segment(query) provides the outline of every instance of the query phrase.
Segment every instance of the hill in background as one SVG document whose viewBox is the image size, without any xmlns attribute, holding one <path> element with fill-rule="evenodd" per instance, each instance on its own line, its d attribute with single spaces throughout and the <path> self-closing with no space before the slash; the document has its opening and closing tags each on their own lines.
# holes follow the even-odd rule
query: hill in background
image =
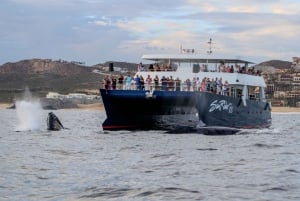
<svg viewBox="0 0 300 201">
<path fill-rule="evenodd" d="M 256 69 L 261 71 L 264 72 L 268 73 L 272 73 L 276 72 L 276 69 L 281 69 L 279 70 L 286 69 L 290 69 L 292 65 L 292 62 L 277 60 L 269 60 L 271 61 L 267 61 L 257 64 L 255 67 Z"/>
<path fill-rule="evenodd" d="M 286 69 L 291 68 L 292 62 L 277 60 L 269 60 L 271 61 L 266 61 L 256 65 L 259 66 L 268 66 L 278 69 Z"/>
</svg>

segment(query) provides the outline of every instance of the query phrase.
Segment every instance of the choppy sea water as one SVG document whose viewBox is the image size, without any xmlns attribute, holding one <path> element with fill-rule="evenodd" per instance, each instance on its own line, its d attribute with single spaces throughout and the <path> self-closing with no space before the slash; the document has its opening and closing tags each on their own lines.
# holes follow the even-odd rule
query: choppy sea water
<svg viewBox="0 0 300 201">
<path fill-rule="evenodd" d="M 184 134 L 167 134 L 162 131 L 132 132 L 127 131 L 109 132 L 102 132 L 101 124 L 105 118 L 105 112 L 84 110 L 61 110 L 53 111 L 68 129 L 59 131 L 46 131 L 46 118 L 49 111 L 44 110 L 34 113 L 34 119 L 24 124 L 34 124 L 35 128 L 31 131 L 21 126 L 20 118 L 31 119 L 23 113 L 19 114 L 15 109 L 0 109 L 0 200 L 90 200 L 187 200 L 238 200 L 265 201 L 300 200 L 300 113 L 273 113 L 273 124 L 271 128 L 259 130 L 245 130 L 236 135 L 212 136 L 194 133 Z"/>
</svg>

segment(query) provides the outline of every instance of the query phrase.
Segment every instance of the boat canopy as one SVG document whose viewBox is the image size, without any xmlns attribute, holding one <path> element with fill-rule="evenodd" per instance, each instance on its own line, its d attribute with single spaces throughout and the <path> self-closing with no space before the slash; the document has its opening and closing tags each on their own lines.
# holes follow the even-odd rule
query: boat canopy
<svg viewBox="0 0 300 201">
<path fill-rule="evenodd" d="M 230 64 L 239 63 L 250 64 L 254 64 L 254 63 L 249 61 L 238 59 L 224 59 L 209 57 L 209 54 L 207 58 L 200 58 L 199 55 L 195 54 L 154 54 L 152 55 L 144 55 L 143 54 L 142 59 L 146 60 L 159 61 L 170 62 L 191 63 L 232 63 Z"/>
<path fill-rule="evenodd" d="M 163 76 L 167 77 L 171 76 L 175 78 L 179 77 L 182 80 L 191 79 L 194 77 L 199 77 L 201 81 L 204 77 L 212 79 L 217 77 L 222 79 L 228 81 L 230 85 L 241 85 L 266 87 L 265 81 L 264 81 L 263 77 L 255 75 L 237 73 L 217 72 L 205 72 L 199 71 L 198 74 L 183 68 L 179 71 L 167 71 L 159 71 L 161 72 L 153 71 L 148 71 L 136 72 L 144 77 L 149 75 L 154 76 L 158 74 L 160 78 Z M 254 63 L 249 61 L 238 59 L 221 59 L 209 57 L 210 55 L 207 56 L 207 58 L 200 58 L 199 55 L 193 54 L 158 54 L 154 55 L 143 55 L 141 59 L 154 61 L 159 62 L 163 62 L 170 63 L 168 62 L 177 63 L 188 63 L 216 64 L 220 63 L 229 64 L 244 64 L 246 67 L 248 64 L 252 64 Z"/>
</svg>

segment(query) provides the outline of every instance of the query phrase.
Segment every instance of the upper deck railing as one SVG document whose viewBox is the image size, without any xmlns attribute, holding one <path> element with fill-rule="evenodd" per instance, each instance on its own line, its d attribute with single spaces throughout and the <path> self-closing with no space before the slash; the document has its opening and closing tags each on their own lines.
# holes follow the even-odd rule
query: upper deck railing
<svg viewBox="0 0 300 201">
<path fill-rule="evenodd" d="M 110 90 L 128 90 L 151 91 L 149 92 L 158 91 L 178 91 L 197 92 L 195 91 L 204 92 L 208 92 L 223 95 L 235 97 L 239 97 L 243 90 L 232 85 L 229 85 L 227 81 L 223 82 L 221 79 L 217 80 L 203 80 L 201 81 L 196 79 L 190 80 L 189 79 L 183 82 L 180 80 L 164 80 L 156 82 L 152 81 L 147 83 L 148 82 L 140 81 L 138 83 L 133 79 L 129 82 L 123 81 L 119 81 L 112 79 L 114 80 L 103 80 L 103 84 L 102 88 Z M 256 88 L 252 87 L 246 99 L 258 99 L 259 92 Z"/>
</svg>

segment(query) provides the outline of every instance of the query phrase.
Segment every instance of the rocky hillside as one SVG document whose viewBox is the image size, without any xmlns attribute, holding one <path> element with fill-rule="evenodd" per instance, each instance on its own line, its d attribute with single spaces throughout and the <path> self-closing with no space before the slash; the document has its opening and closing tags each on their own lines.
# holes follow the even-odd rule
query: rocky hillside
<svg viewBox="0 0 300 201">
<path fill-rule="evenodd" d="M 92 90 L 97 91 L 100 85 L 102 78 L 100 74 L 93 73 L 94 67 L 82 66 L 71 62 L 61 61 L 54 61 L 47 59 L 33 59 L 29 60 L 24 60 L 14 63 L 7 63 L 1 66 L 0 67 L 0 102 L 10 102 L 21 94 L 27 86 L 33 94 L 39 97 L 44 97 L 49 91 L 53 91 L 65 94 L 66 93 L 78 92 L 86 90 Z"/>
<path fill-rule="evenodd" d="M 257 66 L 267 66 L 272 67 L 278 69 L 287 69 L 291 67 L 292 63 L 292 62 L 285 61 L 279 60 L 269 60 L 271 61 L 266 61 L 256 65 Z"/>
<path fill-rule="evenodd" d="M 81 66 L 68 62 L 57 61 L 37 59 L 34 59 L 30 60 L 25 60 L 14 63 L 7 63 L 1 66 L 0 69 L 0 74 L 40 74 L 38 73 L 45 74 L 50 74 L 64 76 L 70 76 L 82 73 L 91 71 L 92 69 Z"/>
</svg>

